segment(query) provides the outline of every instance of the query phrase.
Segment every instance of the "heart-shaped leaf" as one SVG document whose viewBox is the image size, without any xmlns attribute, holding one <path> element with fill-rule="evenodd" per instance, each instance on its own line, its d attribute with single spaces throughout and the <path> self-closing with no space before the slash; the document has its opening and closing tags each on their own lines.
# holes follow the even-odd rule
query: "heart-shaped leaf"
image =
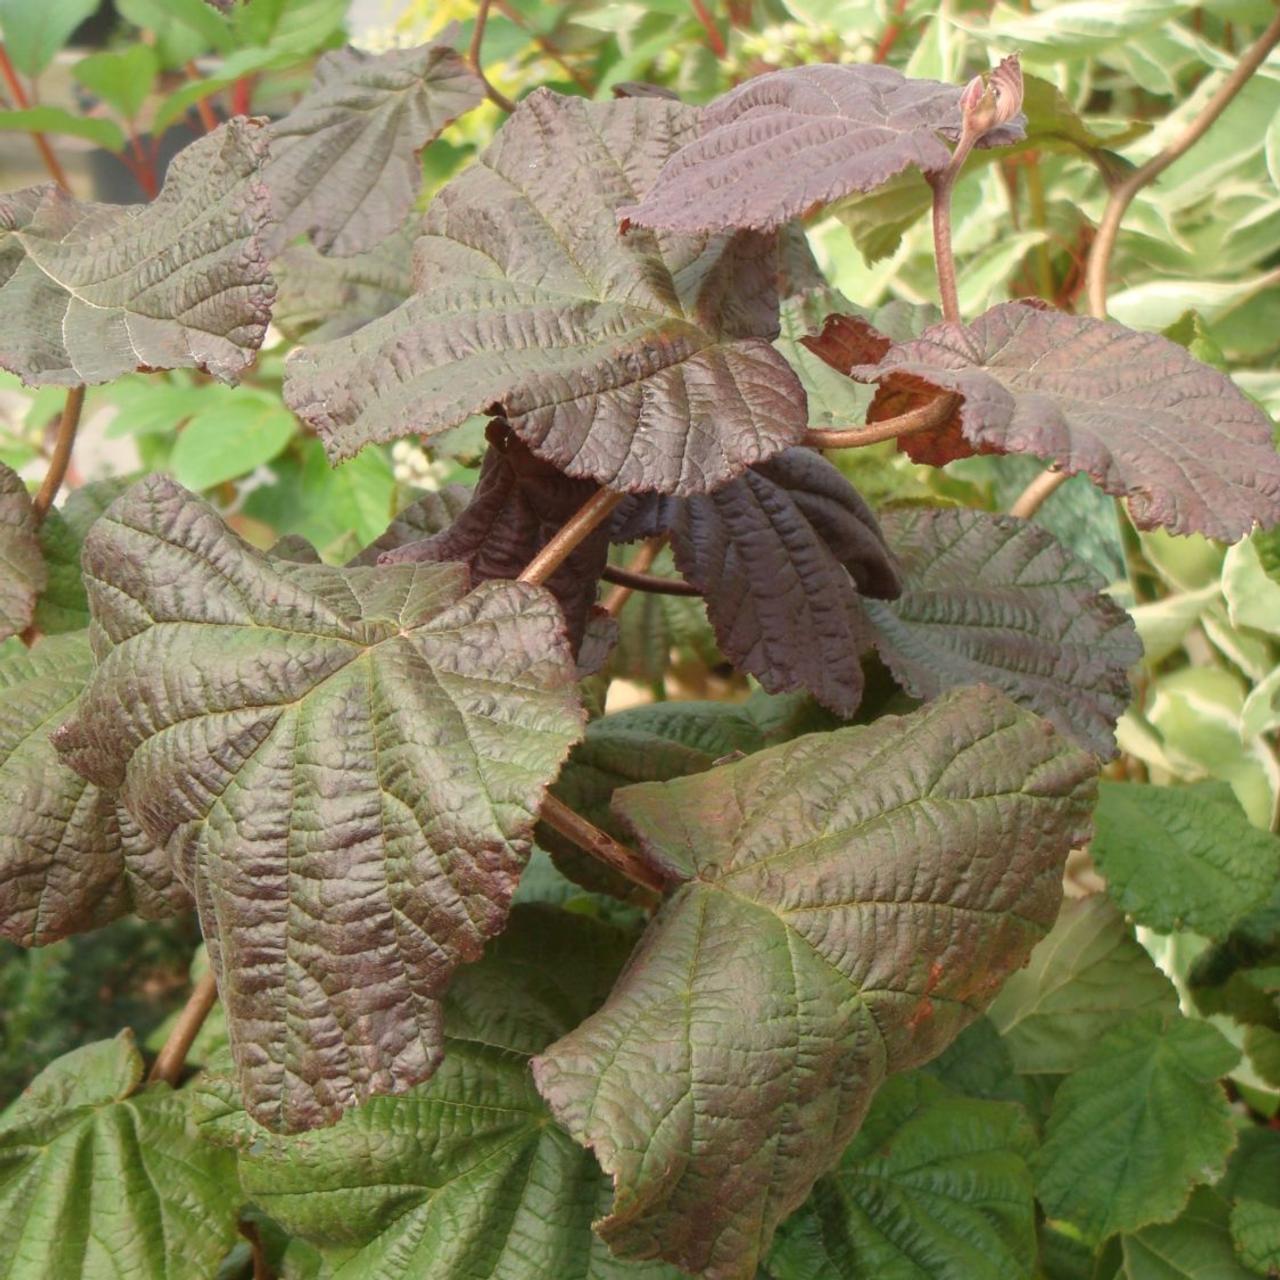
<svg viewBox="0 0 1280 1280">
<path fill-rule="evenodd" d="M 592 103 L 542 90 L 525 99 L 482 157 L 437 195 L 424 218 L 415 263 L 416 294 L 399 308 L 349 337 L 296 352 L 287 367 L 286 396 L 291 406 L 319 431 L 332 458 L 348 457 L 370 441 L 439 432 L 478 412 L 503 416 L 534 453 L 569 474 L 623 490 L 707 492 L 799 439 L 808 423 L 803 388 L 771 341 L 778 334 L 775 236 L 748 234 L 709 236 L 617 234 L 615 210 L 650 184 L 660 166 L 696 130 L 696 109 L 659 98 Z"/>
<path fill-rule="evenodd" d="M 199 907 L 249 1111 L 269 1127 L 295 1129 L 332 1122 L 344 1108 L 373 1094 L 401 1091 L 430 1076 L 440 1058 L 440 997 L 457 965 L 475 957 L 504 923 L 542 795 L 581 729 L 574 670 L 558 608 L 547 592 L 524 584 L 490 583 L 469 594 L 463 566 L 430 564 L 348 568 L 270 560 L 233 536 L 211 509 L 165 478 L 153 477 L 132 488 L 91 531 L 83 555 L 101 664 L 56 744 L 77 770 L 101 785 L 118 786 L 125 804 L 155 841 L 164 843 Z"/>
<path fill-rule="evenodd" d="M 237 118 L 184 149 L 172 163 L 158 199 L 141 206 L 82 204 L 51 185 L 0 196 L 0 364 L 33 385 L 99 384 L 136 369 L 198 367 L 230 382 L 249 364 L 264 335 L 275 295 L 262 240 L 270 218 L 270 202 L 260 174 L 267 146 L 259 123 Z"/>
<path fill-rule="evenodd" d="M 691 777 L 625 788 L 614 807 L 636 834 L 641 854 L 674 888 L 602 1009 L 534 1061 L 535 1077 L 554 1114 L 615 1179 L 614 1207 L 597 1229 L 622 1256 L 663 1257 L 711 1280 L 752 1276 L 779 1220 L 795 1209 L 855 1132 L 884 1076 L 932 1058 L 987 1005 L 1005 977 L 1020 966 L 1057 914 L 1065 854 L 1087 833 L 1095 764 L 1038 718 L 991 689 L 969 687 L 910 715 L 803 738 Z"/>
<path fill-rule="evenodd" d="M 1014 518 L 965 509 L 916 509 L 885 512 L 881 525 L 905 576 L 902 594 L 894 601 L 866 601 L 877 647 L 891 671 L 913 696 L 927 699 L 960 685 L 988 682 L 1050 720 L 1061 731 L 1104 758 L 1115 754 L 1114 726 L 1131 698 L 1127 671 L 1142 658 L 1142 646 L 1127 612 L 1103 593 L 1104 582 L 1093 569 L 1071 556 L 1046 529 Z"/>
<path fill-rule="evenodd" d="M 23 480 L 9 467 L 0 462 L 0 641 L 24 631 L 32 623 L 38 598 L 47 585 L 48 573 L 40 543 L 37 520 L 29 493 Z"/>
<path fill-rule="evenodd" d="M 420 151 L 454 119 L 485 100 L 484 84 L 459 55 L 445 44 L 433 43 L 371 55 L 351 46 L 324 54 L 317 63 L 312 88 L 283 119 L 270 126 L 270 158 L 263 175 L 270 191 L 275 222 L 268 243 L 272 255 L 298 235 L 308 234 L 321 252 L 345 256 L 372 250 L 404 222 L 422 183 Z"/>
<path fill-rule="evenodd" d="M 1136 332 L 1121 325 L 1015 302 L 998 305 L 967 326 L 941 323 L 915 341 L 891 346 L 875 365 L 854 366 L 853 377 L 880 384 L 868 421 L 895 415 L 944 390 L 957 393 L 957 405 L 938 432 L 904 437 L 901 445 L 915 460 L 940 463 L 978 448 L 1033 454 L 1057 463 L 1064 471 L 1086 473 L 1109 494 L 1127 498 L 1135 524 L 1236 541 L 1255 525 L 1280 523 L 1280 462 L 1266 416 L 1222 373 L 1196 361 L 1182 347 L 1157 334 Z"/>
<path fill-rule="evenodd" d="M 929 174 L 945 169 L 952 154 L 939 135 L 957 139 L 961 130 L 960 87 L 908 76 L 882 65 L 817 64 L 772 72 L 749 80 L 704 109 L 698 139 L 688 142 L 670 159 L 640 202 L 618 210 L 624 224 L 691 232 L 737 228 L 774 229 L 825 204 L 879 186 L 910 166 Z M 1002 145 L 1022 138 L 1021 115 L 983 137 L 980 146 Z"/>
</svg>

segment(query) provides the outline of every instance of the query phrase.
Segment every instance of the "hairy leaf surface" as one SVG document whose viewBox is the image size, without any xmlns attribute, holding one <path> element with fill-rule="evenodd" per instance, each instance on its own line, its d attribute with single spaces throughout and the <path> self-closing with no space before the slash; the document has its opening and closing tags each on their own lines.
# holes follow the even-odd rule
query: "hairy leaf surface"
<svg viewBox="0 0 1280 1280">
<path fill-rule="evenodd" d="M 874 1277 L 878 1280 L 919 1280 L 923 1270 L 932 1280 L 1013 1280 L 1034 1275 L 1037 1252 L 1033 1183 L 1027 1161 L 1035 1147 L 1035 1135 L 1024 1112 L 1017 1105 L 960 1097 L 922 1073 L 891 1078 L 877 1095 L 863 1125 L 833 1172 L 820 1179 L 806 1204 L 784 1224 L 769 1260 L 769 1271 L 779 1280 L 828 1280 L 832 1277 Z"/>
<path fill-rule="evenodd" d="M 102 785 L 115 786 L 146 832 L 165 845 L 199 907 L 250 1112 L 270 1128 L 297 1129 L 333 1122 L 345 1107 L 376 1093 L 401 1091 L 431 1075 L 440 1057 L 440 998 L 456 965 L 475 958 L 505 920 L 542 794 L 580 730 L 572 663 L 558 610 L 547 592 L 521 584 L 490 583 L 469 594 L 463 566 L 427 564 L 345 569 L 265 558 L 230 533 L 210 508 L 160 476 L 132 488 L 92 530 L 83 553 L 101 662 L 73 719 L 57 733 L 57 746 L 81 773 Z"/>
<path fill-rule="evenodd" d="M 534 1061 L 535 1079 L 556 1116 L 616 1180 L 613 1208 L 598 1230 L 622 1256 L 663 1257 L 711 1280 L 752 1275 L 780 1219 L 796 1208 L 855 1131 L 884 1076 L 930 1059 L 974 1018 L 1053 922 L 1066 852 L 1087 830 L 1094 764 L 1039 720 L 992 689 L 971 687 L 908 716 L 806 737 L 692 777 L 625 788 L 614 807 L 636 834 L 642 854 L 673 887 L 604 1008 Z"/>
<path fill-rule="evenodd" d="M 421 185 L 420 151 L 455 118 L 485 100 L 484 84 L 455 51 L 444 44 L 435 43 L 371 54 L 350 46 L 324 54 L 317 63 L 312 88 L 289 114 L 270 127 L 270 159 L 264 172 L 276 221 L 269 240 L 272 254 L 298 236 L 306 233 L 321 252 L 344 256 L 372 250 L 404 222 Z"/>
<path fill-rule="evenodd" d="M 97 927 L 130 912 L 154 919 L 191 907 L 189 895 L 176 880 L 167 856 L 141 832 L 113 793 L 86 781 L 59 757 L 48 737 L 73 710 L 94 665 L 87 637 L 83 632 L 45 638 L 30 649 L 6 648 L 0 656 L 0 809 L 6 816 L 0 835 L 0 935 L 23 946 L 39 946 Z"/>
<path fill-rule="evenodd" d="M 415 295 L 395 311 L 344 339 L 295 353 L 287 369 L 286 398 L 319 431 L 332 458 L 348 457 L 369 441 L 437 433 L 478 412 L 503 416 L 534 453 L 568 473 L 627 491 L 706 492 L 797 440 L 807 424 L 804 389 L 771 342 L 778 332 L 775 237 L 762 235 L 618 235 L 614 210 L 651 182 L 661 164 L 696 129 L 695 109 L 654 97 L 592 103 L 541 91 L 527 97 L 478 161 L 435 196 L 416 247 Z"/>
<path fill-rule="evenodd" d="M 1266 416 L 1222 373 L 1196 361 L 1182 347 L 1157 334 L 1136 332 L 1121 325 L 1014 302 L 997 305 L 966 327 L 944 323 L 927 330 L 917 341 L 891 346 L 877 364 L 854 366 L 853 377 L 880 384 L 868 421 L 899 414 L 940 390 L 956 392 L 960 402 L 939 432 L 903 437 L 902 446 L 915 460 L 939 464 L 978 448 L 1036 454 L 1071 472 L 1084 472 L 1109 494 L 1126 498 L 1136 525 L 1236 541 L 1258 523 L 1280 522 L 1280 463 Z"/>
<path fill-rule="evenodd" d="M 0 1118 L 0 1226 L 6 1243 L 0 1254 L 0 1276 L 7 1280 L 50 1280 L 56 1276 L 87 1280 L 165 1280 L 179 1276 L 211 1276 L 237 1237 L 236 1224 L 242 1199 L 232 1154 L 199 1142 L 188 1126 L 188 1100 L 162 1084 L 130 1097 L 142 1078 L 143 1061 L 128 1030 L 111 1040 L 85 1046 L 53 1062 Z"/>
<path fill-rule="evenodd" d="M 965 509 L 903 509 L 884 513 L 881 528 L 903 568 L 904 591 L 895 601 L 866 601 L 876 645 L 890 670 L 912 695 L 926 699 L 963 684 L 989 683 L 1047 718 L 1061 731 L 1104 758 L 1115 753 L 1114 727 L 1130 698 L 1128 670 L 1142 658 L 1142 646 L 1127 612 L 1103 593 L 1104 581 L 1094 570 L 1072 556 L 1046 529 L 1014 518 Z"/>
<path fill-rule="evenodd" d="M 945 169 L 952 153 L 939 134 L 955 139 L 961 130 L 960 87 L 930 80 L 909 78 L 887 66 L 818 64 L 757 75 L 704 109 L 699 137 L 674 154 L 640 202 L 618 210 L 622 223 L 690 232 L 738 228 L 770 230 L 844 196 L 872 190 L 909 166 L 929 173 Z M 979 144 L 989 146 L 1015 141 L 1023 135 L 1021 116 L 991 132 Z"/>
<path fill-rule="evenodd" d="M 52 184 L 0 196 L 0 364 L 33 385 L 99 384 L 134 370 L 198 367 L 230 382 L 244 369 L 263 340 L 274 296 L 263 243 L 271 212 L 261 173 L 266 147 L 260 125 L 237 118 L 184 149 L 171 164 L 161 194 L 148 205 L 120 206 L 77 202 Z"/>
<path fill-rule="evenodd" d="M 32 623 L 38 597 L 48 584 L 48 574 L 41 548 L 35 511 L 24 481 L 9 467 L 0 462 L 0 641 L 24 631 Z"/>
</svg>

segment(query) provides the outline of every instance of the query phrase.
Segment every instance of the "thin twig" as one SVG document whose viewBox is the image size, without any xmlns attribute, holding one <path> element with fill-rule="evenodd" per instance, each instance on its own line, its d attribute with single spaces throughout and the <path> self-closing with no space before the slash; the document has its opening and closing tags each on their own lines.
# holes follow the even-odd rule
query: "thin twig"
<svg viewBox="0 0 1280 1280">
<path fill-rule="evenodd" d="M 701 597 L 702 591 L 683 579 L 667 578 L 636 570 L 632 568 L 607 564 L 601 575 L 604 580 L 616 584 L 630 591 L 637 590 L 648 593 L 687 597 Z"/>
<path fill-rule="evenodd" d="M 209 969 L 197 983 L 156 1059 L 148 1076 L 148 1083 L 165 1082 L 175 1087 L 181 1077 L 187 1054 L 208 1015 L 217 999 L 218 993 L 212 969 Z"/>
<path fill-rule="evenodd" d="M 727 46 L 711 14 L 702 0 L 691 0 L 691 5 L 698 20 L 706 32 L 709 46 L 714 55 L 719 59 L 724 59 L 727 55 Z"/>
<path fill-rule="evenodd" d="M 518 10 L 503 0 L 495 0 L 496 7 L 508 20 L 525 32 L 547 57 L 558 64 L 569 78 L 588 96 L 593 96 L 595 89 L 593 82 L 571 63 L 560 48 L 546 35 L 536 31 L 530 27 Z"/>
<path fill-rule="evenodd" d="M 193 104 L 206 134 L 211 133 L 218 127 L 219 123 L 206 97 L 201 97 Z M 203 78 L 194 60 L 189 60 L 184 66 L 184 71 L 190 80 L 195 83 L 199 83 Z"/>
<path fill-rule="evenodd" d="M 662 896 L 665 886 L 662 877 L 633 851 L 571 809 L 548 791 L 543 797 L 540 814 L 541 819 L 562 835 L 572 841 L 589 854 L 607 865 L 650 895 L 650 905 Z"/>
<path fill-rule="evenodd" d="M 55 183 L 63 190 L 70 193 L 71 188 L 64 170 L 44 133 L 37 131 L 29 131 L 29 135 L 36 147 L 48 172 Z M 24 110 L 30 107 L 30 101 L 2 42 L 0 42 L 0 74 L 12 95 L 16 108 Z"/>
<path fill-rule="evenodd" d="M 1030 482 L 1010 508 L 1010 515 L 1025 519 L 1031 519 L 1046 499 L 1062 485 L 1069 478 L 1070 473 L 1049 467 Z"/>
<path fill-rule="evenodd" d="M 595 493 L 566 523 L 538 553 L 519 576 L 518 581 L 540 585 L 544 584 L 585 538 L 609 516 L 627 495 L 602 488 Z"/>
<path fill-rule="evenodd" d="M 907 6 L 907 0 L 895 0 L 892 16 L 885 29 L 874 53 L 872 60 L 876 63 L 884 63 L 895 44 L 902 34 L 904 29 L 903 17 Z"/>
<path fill-rule="evenodd" d="M 941 304 L 945 320 L 956 323 L 961 320 L 958 298 L 957 281 L 951 234 L 951 201 L 955 183 L 976 139 L 967 132 L 960 139 L 947 167 L 929 178 L 933 191 L 932 223 L 936 268 Z"/>
<path fill-rule="evenodd" d="M 644 574 L 653 564 L 666 541 L 665 535 L 659 535 L 648 539 L 641 545 L 628 568 L 631 573 Z M 616 619 L 635 589 L 631 586 L 618 584 L 606 597 L 601 606 L 610 617 Z"/>
<path fill-rule="evenodd" d="M 1280 40 L 1280 10 L 1271 23 L 1245 54 L 1191 123 L 1165 148 L 1112 188 L 1089 255 L 1087 270 L 1087 289 L 1090 311 L 1095 318 L 1105 318 L 1110 263 L 1122 220 L 1130 204 L 1140 190 L 1152 181 L 1200 140 L 1236 96 Z"/>
<path fill-rule="evenodd" d="M 468 60 L 472 69 L 484 85 L 488 98 L 503 111 L 509 114 L 515 111 L 516 107 L 515 103 L 491 84 L 484 72 L 481 59 L 481 51 L 491 0 L 480 0 L 473 30 L 468 56 Z"/>
<path fill-rule="evenodd" d="M 858 447 L 934 429 L 946 422 L 956 407 L 957 397 L 949 393 L 907 412 L 861 427 L 831 429 L 811 429 L 806 432 L 802 444 L 823 449 Z"/>
<path fill-rule="evenodd" d="M 47 512 L 53 504 L 64 481 L 71 458 L 86 392 L 84 384 L 69 388 L 65 399 L 48 471 L 33 502 L 37 523 L 42 522 Z"/>
</svg>

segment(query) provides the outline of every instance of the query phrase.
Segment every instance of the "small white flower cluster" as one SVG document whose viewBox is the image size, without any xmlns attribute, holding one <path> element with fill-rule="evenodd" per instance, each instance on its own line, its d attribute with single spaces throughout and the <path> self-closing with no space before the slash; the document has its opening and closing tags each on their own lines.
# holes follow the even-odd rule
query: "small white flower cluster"
<svg viewBox="0 0 1280 1280">
<path fill-rule="evenodd" d="M 399 483 L 436 493 L 450 473 L 450 467 L 447 462 L 440 460 L 433 461 L 421 447 L 409 440 L 401 440 L 392 445 L 391 454 L 394 476 Z"/>
</svg>

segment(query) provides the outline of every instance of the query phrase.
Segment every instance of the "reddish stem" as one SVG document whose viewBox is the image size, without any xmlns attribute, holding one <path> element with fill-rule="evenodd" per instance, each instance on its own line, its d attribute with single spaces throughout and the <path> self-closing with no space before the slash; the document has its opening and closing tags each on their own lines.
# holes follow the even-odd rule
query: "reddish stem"
<svg viewBox="0 0 1280 1280">
<path fill-rule="evenodd" d="M 873 62 L 883 64 L 906 27 L 900 20 L 905 12 L 908 0 L 895 0 L 893 16 L 884 31 L 873 56 Z"/>
<path fill-rule="evenodd" d="M 194 105 L 204 130 L 206 134 L 213 132 L 218 126 L 218 120 L 206 98 L 199 98 Z M 202 77 L 194 61 L 188 61 L 183 69 L 191 81 L 197 83 L 201 81 Z"/>
<path fill-rule="evenodd" d="M 71 188 L 61 164 L 44 134 L 38 131 L 30 131 L 30 135 L 50 176 L 58 186 L 69 193 Z M 18 109 L 28 109 L 31 104 L 8 55 L 4 44 L 0 41 L 0 74 L 8 88 Z"/>
<path fill-rule="evenodd" d="M 243 76 L 236 80 L 230 89 L 230 102 L 232 115 L 248 116 L 252 114 L 252 96 L 256 78 L 252 76 Z"/>
<path fill-rule="evenodd" d="M 691 0 L 691 5 L 699 21 L 707 33 L 708 43 L 715 56 L 720 59 L 726 58 L 728 50 L 724 39 L 714 21 L 712 16 L 703 0 Z"/>
<path fill-rule="evenodd" d="M 130 167 L 142 190 L 149 200 L 154 200 L 158 194 L 159 186 L 153 160 L 143 148 L 134 128 L 130 125 L 128 129 L 129 140 L 134 162 Z"/>
</svg>

